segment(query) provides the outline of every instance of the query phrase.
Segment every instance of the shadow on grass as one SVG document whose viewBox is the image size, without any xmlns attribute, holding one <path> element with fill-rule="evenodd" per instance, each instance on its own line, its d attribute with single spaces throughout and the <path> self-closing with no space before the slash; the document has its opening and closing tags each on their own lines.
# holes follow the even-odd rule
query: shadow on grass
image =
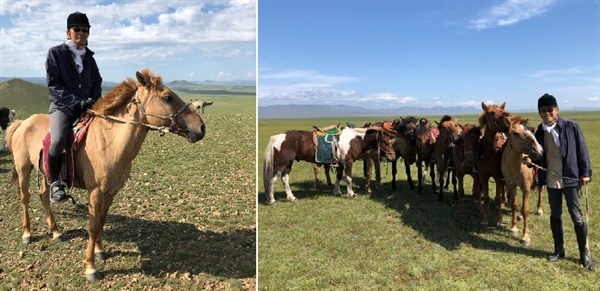
<svg viewBox="0 0 600 291">
<path fill-rule="evenodd" d="M 481 227 L 476 202 L 469 190 L 465 189 L 464 203 L 465 207 L 464 212 L 459 212 L 457 203 L 453 201 L 451 192 L 445 191 L 443 202 L 436 202 L 437 194 L 434 195 L 430 183 L 423 184 L 423 195 L 418 195 L 416 189 L 410 190 L 408 183 L 402 180 L 397 182 L 398 188 L 392 192 L 390 183 L 384 183 L 380 189 L 371 195 L 370 199 L 383 204 L 399 213 L 401 222 L 422 234 L 424 238 L 441 246 L 448 250 L 457 250 L 461 244 L 468 244 L 476 248 L 500 252 L 510 252 L 522 254 L 534 257 L 544 257 L 548 254 L 538 250 L 525 248 L 520 245 L 518 237 L 513 237 L 509 230 L 501 227 Z M 492 199 L 490 203 L 490 221 L 494 221 L 496 206 Z M 505 242 L 506 237 L 511 238 L 512 242 Z M 511 211 L 503 209 L 505 215 Z M 518 226 L 522 232 L 522 223 Z M 504 223 L 508 223 L 505 216 Z"/>
<path fill-rule="evenodd" d="M 117 256 L 136 257 L 140 257 L 141 265 L 137 268 L 116 270 L 109 267 L 101 268 L 105 275 L 112 274 L 128 274 L 141 273 L 156 277 L 165 277 L 176 272 L 180 274 L 188 272 L 191 276 L 206 273 L 225 278 L 250 278 L 255 276 L 256 270 L 255 243 L 256 233 L 254 229 L 239 229 L 229 232 L 219 233 L 207 230 L 203 232 L 192 224 L 169 221 L 156 221 L 118 215 L 113 215 L 109 213 L 102 238 L 109 256 L 108 261 Z M 67 231 L 62 235 L 65 241 L 78 237 L 88 241 L 87 229 L 80 228 Z M 110 251 L 118 242 L 128 242 L 137 244 L 139 252 L 135 251 Z M 75 215 L 80 219 L 87 219 L 87 206 L 78 204 Z"/>
<path fill-rule="evenodd" d="M 291 188 L 297 190 L 292 190 L 294 195 L 298 200 L 307 199 L 315 199 L 321 196 L 333 196 L 333 192 L 334 186 L 328 186 L 325 180 L 321 179 L 315 190 L 314 180 L 311 181 L 305 180 L 294 182 L 293 180 L 289 183 Z M 278 202 L 283 202 L 287 201 L 286 194 L 282 183 L 279 176 L 275 184 L 274 198 Z M 366 194 L 364 190 L 365 183 L 365 179 L 361 177 L 353 177 L 353 189 L 358 195 Z M 266 202 L 265 194 L 263 185 L 260 185 L 257 195 L 258 203 L 265 204 Z M 341 195 L 347 195 L 346 184 L 344 179 L 340 184 Z M 332 172 L 332 182 L 335 186 L 335 174 Z"/>
</svg>

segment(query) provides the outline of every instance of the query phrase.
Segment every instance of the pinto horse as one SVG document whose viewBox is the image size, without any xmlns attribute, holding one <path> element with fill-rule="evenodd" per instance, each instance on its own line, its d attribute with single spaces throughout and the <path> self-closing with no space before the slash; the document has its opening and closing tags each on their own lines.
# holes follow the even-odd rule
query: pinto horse
<svg viewBox="0 0 600 291">
<path fill-rule="evenodd" d="M 529 156 L 534 160 L 540 159 L 542 152 L 542 148 L 537 141 L 533 133 L 534 128 L 527 125 L 528 119 L 517 116 L 511 116 L 511 125 L 508 132 L 507 144 L 502 155 L 501 165 L 501 169 L 505 179 L 506 189 L 511 207 L 512 211 L 511 232 L 516 235 L 518 233 L 517 220 L 517 208 L 516 195 L 518 186 L 523 194 L 521 213 L 523 220 L 523 236 L 521 240 L 523 246 L 528 247 L 531 241 L 528 220 L 529 212 L 530 192 L 533 187 L 535 178 L 534 169 L 529 167 L 523 163 L 523 157 Z"/>
<path fill-rule="evenodd" d="M 477 162 L 483 205 L 478 202 L 478 207 L 482 218 L 481 225 L 488 225 L 489 205 L 489 188 L 488 183 L 490 178 L 493 178 L 496 185 L 496 195 L 495 199 L 497 207 L 497 221 L 496 225 L 500 225 L 502 216 L 502 205 L 504 201 L 504 180 L 501 169 L 502 149 L 498 149 L 495 145 L 496 134 L 499 132 L 507 133 L 511 122 L 509 118 L 511 115 L 505 109 L 505 102 L 500 105 L 495 104 L 487 105 L 482 101 L 483 113 L 478 117 L 479 126 L 485 127 L 484 134 L 480 146 L 480 157 Z"/>
<path fill-rule="evenodd" d="M 454 169 L 457 180 L 458 188 L 458 202 L 460 211 L 464 211 L 464 205 L 463 201 L 464 193 L 464 175 L 470 175 L 473 179 L 473 188 L 472 193 L 478 202 L 479 201 L 480 195 L 480 186 L 478 174 L 474 170 L 475 164 L 477 160 L 479 143 L 482 132 L 482 128 L 473 124 L 465 124 L 461 132 L 459 140 L 454 141 L 452 158 L 453 158 Z"/>
<path fill-rule="evenodd" d="M 436 190 L 435 177 L 435 163 L 432 158 L 436 138 L 432 132 L 429 122 L 426 118 L 420 118 L 415 131 L 417 153 L 416 158 L 416 162 L 418 173 L 418 194 L 422 194 L 423 172 L 423 163 L 425 163 L 425 167 L 430 169 L 430 175 L 432 182 L 433 194 Z"/>
<path fill-rule="evenodd" d="M 6 136 L 6 130 L 11 122 L 12 122 L 16 114 L 16 112 L 6 107 L 0 107 L 0 127 L 2 130 L 2 137 L 3 141 L 1 150 L 0 151 L 4 151 L 7 147 Z"/>
<path fill-rule="evenodd" d="M 96 116 L 89 126 L 87 136 L 74 158 L 75 177 L 74 186 L 88 191 L 89 211 L 88 233 L 89 237 L 85 258 L 85 275 L 88 281 L 93 282 L 102 279 L 102 275 L 96 267 L 95 261 L 108 258 L 102 243 L 102 234 L 108 210 L 116 194 L 124 185 L 131 170 L 132 162 L 137 155 L 149 131 L 153 129 L 174 133 L 185 138 L 191 143 L 199 142 L 205 135 L 205 125 L 201 117 L 176 94 L 163 84 L 162 78 L 145 69 L 136 73 L 136 80 L 130 78 L 116 86 L 112 91 L 95 103 L 89 112 Z M 23 213 L 23 232 L 22 241 L 27 244 L 31 243 L 30 220 L 28 207 L 30 202 L 29 181 L 34 167 L 41 172 L 41 158 L 42 142 L 49 129 L 49 114 L 36 114 L 25 120 L 17 120 L 8 128 L 7 139 L 14 161 L 13 181 L 18 181 L 18 185 Z M 53 240 L 61 240 L 61 236 L 50 207 L 48 180 L 45 176 L 45 180 L 40 186 L 40 196 L 46 214 L 49 228 L 53 235 Z"/>
<path fill-rule="evenodd" d="M 454 195 L 455 199 L 458 199 L 458 193 L 456 187 L 457 182 L 456 179 L 456 175 L 453 169 L 449 170 L 452 159 L 452 152 L 453 142 L 458 140 L 462 129 L 458 122 L 459 120 L 446 115 L 441 118 L 440 122 L 436 122 L 439 131 L 439 135 L 436 139 L 434 147 L 436 166 L 439 176 L 439 183 L 440 187 L 437 201 L 443 201 L 444 175 L 448 169 L 452 175 L 452 181 L 454 188 Z"/>
<path fill-rule="evenodd" d="M 414 189 L 415 186 L 412 179 L 410 165 L 415 164 L 417 153 L 415 139 L 415 132 L 417 127 L 418 119 L 413 116 L 401 117 L 393 121 L 392 127 L 398 134 L 393 146 L 396 154 L 396 160 L 392 161 L 392 189 L 396 189 L 397 160 L 401 157 L 403 159 L 408 182 L 410 189 Z"/>
<path fill-rule="evenodd" d="M 271 136 L 265 151 L 263 172 L 265 193 L 267 204 L 275 204 L 274 193 L 274 185 L 279 174 L 286 193 L 287 200 L 292 201 L 296 200 L 289 186 L 289 177 L 294 160 L 316 163 L 316 145 L 313 139 L 313 131 L 291 130 L 284 133 Z M 392 145 L 396 135 L 394 131 L 389 131 L 379 127 L 371 128 L 347 128 L 343 129 L 336 146 L 334 157 L 338 162 L 337 177 L 334 194 L 339 194 L 339 183 L 345 172 L 349 196 L 353 197 L 355 194 L 352 190 L 352 166 L 354 161 L 362 152 L 380 147 L 382 151 L 387 153 L 387 157 L 390 161 L 395 158 Z"/>
</svg>

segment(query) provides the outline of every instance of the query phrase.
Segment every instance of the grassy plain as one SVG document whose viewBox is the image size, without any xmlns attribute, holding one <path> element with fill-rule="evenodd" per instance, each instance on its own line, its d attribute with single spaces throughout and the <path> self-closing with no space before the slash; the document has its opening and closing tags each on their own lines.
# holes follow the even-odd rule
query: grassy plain
<svg viewBox="0 0 600 291">
<path fill-rule="evenodd" d="M 554 264 L 548 263 L 545 258 L 553 249 L 549 223 L 549 212 L 545 192 L 543 198 L 544 216 L 536 216 L 530 208 L 532 244 L 530 248 L 522 248 L 517 237 L 513 237 L 506 228 L 481 228 L 470 189 L 472 184 L 470 176 L 465 179 L 466 211 L 460 214 L 447 191 L 444 203 L 436 202 L 428 182 L 421 197 L 409 189 L 403 167 L 398 173 L 399 189 L 391 191 L 391 168 L 389 164 L 382 164 L 383 185 L 370 196 L 365 194 L 361 163 L 356 163 L 353 170 L 357 198 L 335 197 L 329 187 L 322 185 L 314 190 L 312 165 L 306 162 L 294 163 L 289 182 L 298 200 L 295 204 L 287 201 L 279 178 L 275 186 L 277 202 L 272 206 L 265 205 L 262 171 L 263 154 L 269 136 L 291 129 L 310 130 L 313 125 L 322 126 L 349 121 L 361 126 L 366 121 L 390 120 L 398 117 L 317 119 L 259 119 L 258 124 L 258 290 L 596 290 L 600 274 L 582 270 L 578 265 L 578 252 L 572 223 L 567 212 L 563 211 L 567 258 Z M 563 112 L 561 116 L 578 121 L 586 137 L 595 173 L 600 169 L 600 136 L 596 132 L 600 125 L 600 113 L 596 112 Z M 592 254 L 600 264 L 597 254 L 600 248 L 600 202 L 596 197 L 600 190 L 599 182 L 592 182 L 588 187 L 586 203 L 589 207 L 589 239 Z M 540 123 L 538 113 L 520 113 L 530 118 L 532 126 Z M 458 116 L 461 123 L 475 123 L 477 116 Z M 510 211 L 504 208 L 503 219 L 505 224 L 509 223 Z M 441 116 L 429 116 L 430 121 L 439 120 Z M 416 167 L 412 166 L 413 179 L 416 179 Z M 531 204 L 537 203 L 537 197 L 532 196 Z"/>
<path fill-rule="evenodd" d="M 103 236 L 104 244 L 110 257 L 97 265 L 106 277 L 96 284 L 88 284 L 84 277 L 84 253 L 87 242 L 87 195 L 81 190 L 75 190 L 73 194 L 79 204 L 66 203 L 52 206 L 57 221 L 66 238 L 66 242 L 56 243 L 50 241 L 43 209 L 37 196 L 36 175 L 32 179 L 32 197 L 30 205 L 33 241 L 31 245 L 21 244 L 21 210 L 16 186 L 11 184 L 12 156 L 5 153 L 0 154 L 0 273 L 0 290 L 108 290 L 196 290 L 201 289 L 254 290 L 256 286 L 256 174 L 255 146 L 256 138 L 255 96 L 214 96 L 182 94 L 183 99 L 198 98 L 216 102 L 202 115 L 207 127 L 207 136 L 196 144 L 190 144 L 181 138 L 168 134 L 162 137 L 150 132 L 138 156 L 134 161 L 131 178 L 116 197 L 108 216 Z M 21 118 L 37 112 L 22 111 Z"/>
</svg>

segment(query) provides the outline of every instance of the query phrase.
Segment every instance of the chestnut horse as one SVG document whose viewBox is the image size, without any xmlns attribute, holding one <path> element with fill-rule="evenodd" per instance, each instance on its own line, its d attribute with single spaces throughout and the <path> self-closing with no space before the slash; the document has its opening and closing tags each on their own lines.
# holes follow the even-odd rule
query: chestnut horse
<svg viewBox="0 0 600 291">
<path fill-rule="evenodd" d="M 85 258 L 85 275 L 88 281 L 92 282 L 102 279 L 102 275 L 96 267 L 95 260 L 103 260 L 107 257 L 101 238 L 108 210 L 116 194 L 123 186 L 130 174 L 132 162 L 138 153 L 150 129 L 172 132 L 185 138 L 193 144 L 205 136 L 205 125 L 201 117 L 176 94 L 164 85 L 160 76 L 156 76 L 147 69 L 140 72 L 136 72 L 137 82 L 130 78 L 116 86 L 113 90 L 94 104 L 90 112 L 96 116 L 89 126 L 87 136 L 74 158 L 74 187 L 88 190 L 89 212 L 88 232 L 89 236 Z M 30 197 L 29 184 L 31 173 L 34 167 L 42 172 L 40 159 L 43 140 L 49 129 L 49 114 L 36 114 L 25 120 L 15 121 L 8 129 L 7 140 L 14 159 L 13 181 L 18 181 L 18 185 L 23 213 L 23 242 L 27 244 L 31 243 L 29 208 Z M 61 236 L 50 207 L 48 182 L 46 177 L 44 182 L 40 184 L 40 196 L 47 218 L 47 222 L 54 240 L 60 240 Z"/>
<path fill-rule="evenodd" d="M 512 211 L 511 230 L 514 235 L 518 234 L 517 219 L 517 208 L 516 195 L 518 186 L 523 194 L 521 213 L 523 220 L 523 236 L 521 240 L 523 246 L 528 247 L 531 241 L 528 220 L 529 212 L 530 192 L 534 183 L 534 169 L 529 167 L 522 162 L 525 155 L 529 156 L 534 160 L 538 160 L 542 154 L 542 148 L 537 141 L 533 133 L 534 128 L 527 125 L 528 118 L 523 119 L 519 116 L 511 116 L 511 125 L 508 132 L 508 136 L 502 157 L 501 163 L 501 167 L 505 180 L 507 192 Z"/>
<path fill-rule="evenodd" d="M 313 131 L 291 130 L 284 133 L 271 136 L 265 151 L 263 172 L 265 193 L 267 204 L 275 204 L 274 193 L 274 185 L 279 174 L 281 179 L 285 189 L 287 200 L 292 201 L 296 200 L 289 186 L 289 176 L 294 160 L 316 163 L 316 146 L 313 139 Z M 386 130 L 380 127 L 371 128 L 344 128 L 338 140 L 334 157 L 338 161 L 337 178 L 334 194 L 339 194 L 339 182 L 345 172 L 349 196 L 352 197 L 356 194 L 352 191 L 352 166 L 354 161 L 362 152 L 380 147 L 382 151 L 387 153 L 387 158 L 391 160 L 395 158 L 392 146 L 395 136 L 395 132 Z"/>
<path fill-rule="evenodd" d="M 434 136 L 427 118 L 420 118 L 415 131 L 416 147 L 417 151 L 416 162 L 418 173 L 418 194 L 422 194 L 423 172 L 423 163 L 425 163 L 425 168 L 429 167 L 432 182 L 433 194 L 436 190 L 435 177 L 435 163 L 432 158 L 436 138 Z"/>
<path fill-rule="evenodd" d="M 442 202 L 443 198 L 444 173 L 449 169 L 449 175 L 452 174 L 452 181 L 454 188 L 454 198 L 458 200 L 458 193 L 456 187 L 457 182 L 454 170 L 450 170 L 450 164 L 452 161 L 452 154 L 453 142 L 458 140 L 463 128 L 459 125 L 458 120 L 447 115 L 444 115 L 439 122 L 436 121 L 437 126 L 439 131 L 439 135 L 436 139 L 434 147 L 436 166 L 439 176 L 439 183 L 440 187 L 437 200 Z"/>
<path fill-rule="evenodd" d="M 417 127 L 418 119 L 413 116 L 401 117 L 393 121 L 392 127 L 398 134 L 394 143 L 394 149 L 396 153 L 396 160 L 392 161 L 392 189 L 396 189 L 397 160 L 401 157 L 403 159 L 408 182 L 410 189 L 415 189 L 415 186 L 412 179 L 410 165 L 415 163 L 417 154 L 415 140 L 415 132 Z"/>
<path fill-rule="evenodd" d="M 496 185 L 496 195 L 495 199 L 497 207 L 497 221 L 496 225 L 500 225 L 502 216 L 502 205 L 504 201 L 504 180 L 501 169 L 502 150 L 494 146 L 497 132 L 507 132 L 510 125 L 509 114 L 505 109 L 505 102 L 500 105 L 495 104 L 487 105 L 482 101 L 483 113 L 478 117 L 479 126 L 485 127 L 484 134 L 480 146 L 479 159 L 477 162 L 483 205 L 478 202 L 478 207 L 482 218 L 481 225 L 488 225 L 489 205 L 489 188 L 488 183 L 490 178 L 493 178 Z"/>
</svg>

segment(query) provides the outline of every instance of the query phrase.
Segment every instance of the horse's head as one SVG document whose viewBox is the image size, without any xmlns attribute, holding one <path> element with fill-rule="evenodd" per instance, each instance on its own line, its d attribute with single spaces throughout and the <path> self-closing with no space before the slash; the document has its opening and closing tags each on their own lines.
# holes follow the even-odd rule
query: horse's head
<svg viewBox="0 0 600 291">
<path fill-rule="evenodd" d="M 415 136 L 417 148 L 417 155 L 421 157 L 423 161 L 424 160 L 428 161 L 431 159 L 431 155 L 433 151 L 433 147 L 435 143 L 435 137 L 434 137 L 428 122 L 426 118 L 421 118 L 415 132 Z"/>
<path fill-rule="evenodd" d="M 497 132 L 508 132 L 511 123 L 510 118 L 511 115 L 505 109 L 506 101 L 500 105 L 494 104 L 486 105 L 483 101 L 481 105 L 482 106 L 483 112 L 479 119 L 479 125 L 483 127 L 484 125 L 488 130 L 489 132 L 494 134 Z"/>
<path fill-rule="evenodd" d="M 174 92 L 164 85 L 160 76 L 154 76 L 147 68 L 140 72 L 136 72 L 137 83 L 137 90 L 134 98 L 138 99 L 139 104 L 136 104 L 142 112 L 142 118 L 149 124 L 153 126 L 165 128 L 185 138 L 190 142 L 194 143 L 202 139 L 205 134 L 205 125 L 200 115 L 196 112 Z"/>
<path fill-rule="evenodd" d="M 519 116 L 514 116 L 511 120 L 512 122 L 508 133 L 508 137 L 507 144 L 513 149 L 515 149 L 526 155 L 529 155 L 533 160 L 537 160 L 541 158 L 543 151 L 542 147 L 537 141 L 533 133 L 535 129 L 529 126 L 527 118 L 522 118 Z"/>
<path fill-rule="evenodd" d="M 395 130 L 391 129 L 389 125 L 385 127 L 386 122 L 382 123 L 384 126 L 374 125 L 370 125 L 367 129 L 377 131 L 377 142 L 379 150 L 380 150 L 381 156 L 385 157 L 388 161 L 392 161 L 396 159 L 395 151 L 393 145 L 395 141 L 397 134 Z"/>
<path fill-rule="evenodd" d="M 458 119 L 454 118 L 450 118 L 449 116 L 445 117 L 438 123 L 438 127 L 440 131 L 440 138 L 445 139 L 453 143 L 457 142 L 460 138 L 461 133 L 463 129 L 461 125 L 458 123 Z"/>
<path fill-rule="evenodd" d="M 461 144 L 463 148 L 465 159 L 464 163 L 468 166 L 474 166 L 478 158 L 478 152 L 479 144 L 482 134 L 482 127 L 472 124 L 466 124 L 461 134 Z"/>
<path fill-rule="evenodd" d="M 0 126 L 3 131 L 4 131 L 13 120 L 16 114 L 16 112 L 6 107 L 0 107 Z"/>
<path fill-rule="evenodd" d="M 204 111 L 206 107 L 211 105 L 215 102 L 208 102 L 204 100 L 198 99 L 194 99 L 190 100 L 190 105 L 196 109 L 196 110 L 200 110 L 204 115 Z"/>
</svg>

